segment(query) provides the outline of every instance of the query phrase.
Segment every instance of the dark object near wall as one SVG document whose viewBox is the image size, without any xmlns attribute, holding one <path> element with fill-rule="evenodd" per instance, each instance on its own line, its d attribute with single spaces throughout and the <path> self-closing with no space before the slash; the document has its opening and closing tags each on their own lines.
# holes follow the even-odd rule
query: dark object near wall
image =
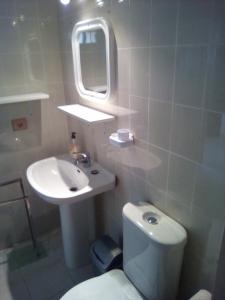
<svg viewBox="0 0 225 300">
<path fill-rule="evenodd" d="M 107 235 L 105 235 L 99 239 L 94 242 L 91 246 L 90 252 L 92 261 L 95 268 L 95 271 L 97 275 L 99 275 L 111 270 L 114 269 L 122 268 L 122 251 L 117 244 L 112 238 Z"/>
</svg>

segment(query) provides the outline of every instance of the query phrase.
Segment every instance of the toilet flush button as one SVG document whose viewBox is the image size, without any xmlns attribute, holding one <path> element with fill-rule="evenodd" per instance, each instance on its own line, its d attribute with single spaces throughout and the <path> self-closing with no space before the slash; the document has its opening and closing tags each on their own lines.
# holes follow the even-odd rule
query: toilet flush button
<svg viewBox="0 0 225 300">
<path fill-rule="evenodd" d="M 154 217 L 148 217 L 147 221 L 148 221 L 149 224 L 157 224 L 158 222 L 156 218 Z"/>
<path fill-rule="evenodd" d="M 159 223 L 160 217 L 158 214 L 152 212 L 148 212 L 143 215 L 143 219 L 148 223 L 152 225 L 157 225 Z"/>
</svg>

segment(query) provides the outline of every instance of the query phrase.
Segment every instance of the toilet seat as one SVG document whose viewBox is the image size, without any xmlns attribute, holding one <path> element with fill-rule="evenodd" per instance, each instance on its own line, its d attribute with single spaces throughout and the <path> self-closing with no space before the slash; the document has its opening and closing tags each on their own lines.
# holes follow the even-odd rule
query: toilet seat
<svg viewBox="0 0 225 300">
<path fill-rule="evenodd" d="M 123 271 L 119 270 L 113 270 L 102 275 L 88 280 L 79 284 L 73 288 L 68 291 L 60 300 L 105 300 L 103 299 L 112 300 L 142 300 L 144 299 L 137 290 L 128 279 Z"/>
</svg>

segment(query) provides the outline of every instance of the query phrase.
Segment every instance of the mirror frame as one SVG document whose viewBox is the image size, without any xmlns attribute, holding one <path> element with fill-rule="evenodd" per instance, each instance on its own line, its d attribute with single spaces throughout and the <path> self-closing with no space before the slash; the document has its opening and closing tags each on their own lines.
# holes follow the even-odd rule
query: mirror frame
<svg viewBox="0 0 225 300">
<path fill-rule="evenodd" d="M 109 99 L 112 95 L 113 89 L 115 82 L 115 65 L 114 56 L 115 42 L 113 33 L 110 25 L 102 18 L 94 18 L 96 19 L 91 19 L 83 21 L 76 23 L 73 29 L 72 34 L 72 44 L 73 60 L 74 70 L 75 84 L 78 92 L 81 97 L 88 100 L 95 101 L 105 101 Z M 92 91 L 85 89 L 82 78 L 80 54 L 79 35 L 80 33 L 91 29 L 102 29 L 105 35 L 106 51 L 106 63 L 107 85 L 107 89 L 105 94 L 100 93 L 95 91 Z"/>
</svg>

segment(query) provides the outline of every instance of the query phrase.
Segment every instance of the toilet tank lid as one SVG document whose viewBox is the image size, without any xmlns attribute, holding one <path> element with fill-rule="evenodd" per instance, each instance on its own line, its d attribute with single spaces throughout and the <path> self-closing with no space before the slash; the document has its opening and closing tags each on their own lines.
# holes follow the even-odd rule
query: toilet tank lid
<svg viewBox="0 0 225 300">
<path fill-rule="evenodd" d="M 123 215 L 127 218 L 144 232 L 144 233 L 148 235 L 150 239 L 161 245 L 168 246 L 185 245 L 187 237 L 186 230 L 178 223 L 169 217 L 158 209 L 152 205 L 146 202 L 141 202 L 135 205 L 131 203 L 127 203 L 123 208 Z"/>
</svg>

